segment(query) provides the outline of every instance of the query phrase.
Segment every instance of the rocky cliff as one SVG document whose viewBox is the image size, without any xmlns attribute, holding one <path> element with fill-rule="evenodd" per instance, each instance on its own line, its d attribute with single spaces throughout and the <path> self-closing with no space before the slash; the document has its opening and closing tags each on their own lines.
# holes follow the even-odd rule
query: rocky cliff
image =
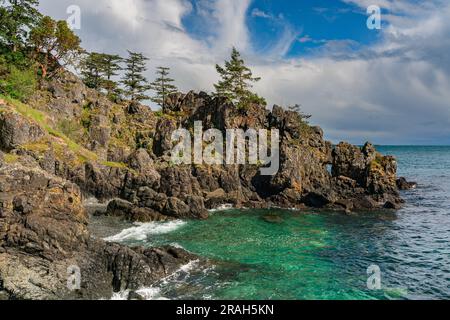
<svg viewBox="0 0 450 320">
<path fill-rule="evenodd" d="M 66 72 L 62 78 L 43 84 L 27 105 L 5 98 L 0 100 L 0 290 L 15 298 L 92 298 L 105 297 L 121 289 L 133 289 L 149 283 L 173 271 L 192 257 L 187 253 L 172 248 L 154 249 L 131 249 L 93 239 L 87 230 L 88 217 L 82 205 L 83 197 L 94 196 L 103 201 L 111 200 L 106 213 L 132 221 L 163 221 L 173 219 L 207 219 L 209 210 L 225 203 L 236 207 L 265 208 L 271 207 L 300 208 L 310 207 L 338 209 L 349 212 L 362 209 L 397 208 L 403 203 L 398 192 L 395 159 L 378 153 L 369 142 L 362 148 L 343 143 L 335 146 L 324 140 L 322 130 L 298 121 L 295 113 L 276 106 L 270 111 L 261 106 L 253 105 L 241 110 L 225 100 L 202 93 L 175 94 L 170 97 L 164 112 L 155 112 L 139 104 L 126 102 L 112 103 L 102 94 L 88 88 L 74 75 Z M 173 165 L 170 160 L 172 132 L 178 128 L 192 128 L 194 121 L 202 121 L 204 129 L 278 129 L 280 133 L 280 169 L 275 176 L 260 176 L 259 165 Z M 66 285 L 67 267 L 78 265 L 84 275 L 81 290 L 69 292 Z"/>
</svg>

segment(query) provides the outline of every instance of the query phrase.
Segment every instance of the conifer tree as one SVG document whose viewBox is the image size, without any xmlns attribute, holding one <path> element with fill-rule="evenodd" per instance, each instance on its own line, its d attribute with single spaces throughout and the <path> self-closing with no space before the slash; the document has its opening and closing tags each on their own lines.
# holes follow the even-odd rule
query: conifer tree
<svg viewBox="0 0 450 320">
<path fill-rule="evenodd" d="M 173 79 L 169 78 L 169 74 L 170 68 L 166 67 L 158 67 L 156 72 L 157 76 L 157 79 L 151 83 L 151 89 L 156 92 L 155 96 L 150 99 L 159 105 L 165 110 L 165 103 L 167 96 L 178 91 L 177 87 L 171 83 L 175 82 Z"/>
<path fill-rule="evenodd" d="M 292 106 L 288 106 L 288 110 L 295 113 L 297 115 L 299 122 L 304 122 L 302 123 L 308 124 L 308 120 L 313 116 L 304 113 L 302 110 L 302 109 L 301 105 L 297 104 L 296 104 Z"/>
<path fill-rule="evenodd" d="M 39 0 L 0 0 L 0 42 L 9 47 L 11 51 L 15 52 L 26 44 L 28 37 L 29 30 L 33 29 L 36 22 L 38 22 L 41 17 L 41 15 L 36 8 L 39 4 Z"/>
<path fill-rule="evenodd" d="M 249 90 L 252 88 L 252 83 L 260 81 L 260 77 L 253 77 L 252 71 L 246 66 L 244 61 L 236 48 L 233 48 L 230 61 L 226 61 L 224 67 L 216 65 L 216 69 L 222 79 L 215 86 L 217 96 L 227 97 L 239 107 L 246 107 L 249 103 L 266 104 L 265 100 Z"/>
<path fill-rule="evenodd" d="M 102 58 L 104 67 L 104 73 L 106 77 L 106 80 L 111 80 L 112 77 L 118 75 L 117 72 L 122 70 L 122 68 L 120 64 L 123 60 L 123 58 L 118 55 L 102 54 Z"/>
<path fill-rule="evenodd" d="M 123 60 L 120 56 L 94 52 L 89 54 L 82 60 L 81 67 L 81 73 L 83 80 L 88 87 L 99 90 L 100 89 L 104 89 L 109 94 L 116 91 L 118 86 L 116 82 L 112 80 L 112 76 L 118 76 L 117 72 L 122 69 L 119 63 Z"/>
<path fill-rule="evenodd" d="M 102 54 L 93 52 L 87 55 L 81 62 L 81 73 L 83 81 L 89 88 L 97 89 L 101 88 L 104 80 L 103 76 L 104 72 L 104 68 Z"/>
<path fill-rule="evenodd" d="M 117 82 L 112 80 L 112 77 L 117 76 L 118 72 L 122 70 L 121 62 L 123 62 L 123 58 L 118 55 L 102 54 L 103 60 L 104 74 L 106 78 L 103 83 L 103 87 L 106 91 L 108 95 L 120 96 L 120 90 L 118 86 Z"/>
<path fill-rule="evenodd" d="M 137 53 L 129 51 L 128 50 L 129 56 L 125 61 L 126 65 L 125 74 L 122 79 L 122 83 L 124 86 L 124 93 L 130 100 L 135 101 L 140 101 L 145 100 L 150 98 L 144 93 L 150 89 L 150 87 L 147 83 L 147 81 L 143 74 L 147 70 L 146 65 L 147 58 L 141 53 Z"/>
</svg>

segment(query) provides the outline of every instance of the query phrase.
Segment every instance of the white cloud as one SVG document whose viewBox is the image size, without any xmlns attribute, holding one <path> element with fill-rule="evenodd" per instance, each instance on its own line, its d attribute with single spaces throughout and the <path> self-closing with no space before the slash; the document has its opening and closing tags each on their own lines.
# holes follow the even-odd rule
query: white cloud
<svg viewBox="0 0 450 320">
<path fill-rule="evenodd" d="M 273 16 L 257 8 L 254 8 L 252 12 L 252 17 L 257 17 L 261 18 L 272 19 L 273 17 Z"/>
</svg>

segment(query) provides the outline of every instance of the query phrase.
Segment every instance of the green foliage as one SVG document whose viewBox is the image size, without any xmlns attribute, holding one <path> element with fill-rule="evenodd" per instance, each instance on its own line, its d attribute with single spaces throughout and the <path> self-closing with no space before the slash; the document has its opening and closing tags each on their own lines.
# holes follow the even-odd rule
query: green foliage
<svg viewBox="0 0 450 320">
<path fill-rule="evenodd" d="M 87 54 L 81 63 L 81 74 L 84 82 L 88 87 L 99 90 L 105 90 L 108 95 L 119 94 L 117 83 L 111 79 L 112 77 L 117 75 L 118 71 L 122 70 L 120 63 L 123 59 L 119 56 L 93 52 L 88 54 Z"/>
<path fill-rule="evenodd" d="M 249 104 L 253 103 L 266 105 L 265 99 L 250 91 L 252 87 L 252 83 L 257 82 L 261 79 L 257 77 L 253 77 L 252 71 L 247 67 L 239 52 L 234 48 L 233 48 L 230 61 L 226 61 L 224 68 L 216 64 L 216 69 L 221 77 L 219 83 L 214 85 L 216 90 L 216 95 L 222 97 L 226 97 L 239 107 L 245 107 Z"/>
<path fill-rule="evenodd" d="M 76 141 L 80 139 L 81 139 L 84 130 L 80 123 L 74 120 L 66 119 L 62 119 L 58 124 L 58 130 L 65 136 L 71 139 Z"/>
<path fill-rule="evenodd" d="M 13 53 L 26 46 L 29 30 L 33 28 L 35 24 L 35 22 L 39 20 L 41 16 L 36 8 L 39 4 L 39 0 L 0 0 L 0 43 L 8 47 Z"/>
<path fill-rule="evenodd" d="M 289 111 L 293 112 L 297 115 L 298 119 L 299 122 L 307 124 L 309 123 L 308 121 L 311 117 L 312 116 L 304 113 L 303 113 L 301 109 L 301 105 L 297 104 L 288 107 Z"/>
<path fill-rule="evenodd" d="M 85 106 L 84 107 L 81 116 L 81 124 L 86 131 L 90 129 L 92 120 L 91 117 L 91 110 L 89 105 Z"/>
<path fill-rule="evenodd" d="M 152 101 L 160 106 L 165 110 L 165 102 L 168 95 L 178 92 L 178 90 L 176 86 L 172 84 L 174 81 L 173 79 L 169 78 L 169 74 L 170 68 L 164 67 L 158 67 L 156 72 L 158 77 L 155 81 L 151 83 L 151 89 L 156 92 L 155 96 L 151 98 L 151 102 Z"/>
<path fill-rule="evenodd" d="M 34 71 L 30 68 L 22 70 L 14 66 L 7 67 L 9 66 L 3 64 L 0 56 L 0 92 L 13 98 L 22 101 L 26 101 L 34 92 L 37 83 Z"/>
<path fill-rule="evenodd" d="M 96 89 L 100 89 L 104 80 L 103 75 L 103 65 L 102 54 L 96 53 L 94 52 L 87 55 L 81 62 L 81 74 L 83 82 L 90 88 Z"/>
<path fill-rule="evenodd" d="M 124 86 L 124 93 L 127 97 L 133 101 L 141 101 L 151 98 L 144 93 L 150 89 L 150 88 L 145 77 L 144 78 L 143 73 L 147 70 L 146 65 L 147 58 L 141 53 L 137 53 L 129 51 L 128 50 L 129 56 L 125 61 L 126 65 L 126 72 L 121 82 Z"/>
<path fill-rule="evenodd" d="M 311 117 L 311 115 L 306 114 L 302 112 L 300 104 L 296 104 L 288 107 L 288 110 L 294 113 L 296 117 L 296 121 L 297 121 L 299 125 L 300 133 L 303 135 L 309 134 L 311 132 L 311 128 L 309 124 L 309 120 Z"/>
<path fill-rule="evenodd" d="M 118 55 L 102 54 L 103 62 L 103 70 L 107 80 L 111 80 L 113 76 L 117 76 L 120 71 L 122 70 L 121 63 L 123 62 L 123 58 Z"/>
<path fill-rule="evenodd" d="M 46 16 L 41 19 L 36 27 L 32 29 L 30 36 L 30 43 L 34 48 L 34 53 L 33 57 L 40 65 L 42 72 L 42 76 L 50 78 L 54 76 L 65 66 L 74 66 L 82 50 L 80 46 L 81 40 L 68 26 L 66 21 L 55 21 L 50 17 Z"/>
<path fill-rule="evenodd" d="M 15 51 L 15 52 L 6 47 L 1 47 L 0 45 L 0 60 L 9 67 L 10 66 L 15 66 L 20 69 L 25 69 L 33 67 L 35 63 L 29 56 L 26 51 L 27 50 Z"/>
</svg>

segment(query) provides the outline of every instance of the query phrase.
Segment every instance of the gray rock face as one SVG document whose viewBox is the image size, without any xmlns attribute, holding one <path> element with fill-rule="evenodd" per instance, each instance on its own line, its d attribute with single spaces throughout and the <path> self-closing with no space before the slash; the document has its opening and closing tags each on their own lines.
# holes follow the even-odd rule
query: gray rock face
<svg viewBox="0 0 450 320">
<path fill-rule="evenodd" d="M 88 232 L 87 225 L 88 217 L 81 203 L 80 189 L 72 183 L 48 174 L 40 169 L 30 169 L 17 164 L 0 167 L 0 291 L 9 298 L 28 299 L 63 299 L 74 298 L 85 299 L 108 298 L 115 292 L 126 289 L 137 289 L 169 275 L 195 257 L 182 250 L 168 247 L 159 249 L 128 248 L 120 245 L 93 239 Z M 68 271 L 74 268 L 81 272 L 81 287 L 75 290 L 67 286 L 69 276 Z M 116 203 L 114 209 L 127 210 L 132 206 L 122 203 Z"/>
<path fill-rule="evenodd" d="M 38 140 L 44 136 L 44 132 L 39 125 L 33 122 L 26 119 L 20 115 L 12 112 L 5 111 L 0 113 L 0 148 L 6 151 L 10 151 L 16 148 L 21 145 L 34 142 Z"/>
</svg>

